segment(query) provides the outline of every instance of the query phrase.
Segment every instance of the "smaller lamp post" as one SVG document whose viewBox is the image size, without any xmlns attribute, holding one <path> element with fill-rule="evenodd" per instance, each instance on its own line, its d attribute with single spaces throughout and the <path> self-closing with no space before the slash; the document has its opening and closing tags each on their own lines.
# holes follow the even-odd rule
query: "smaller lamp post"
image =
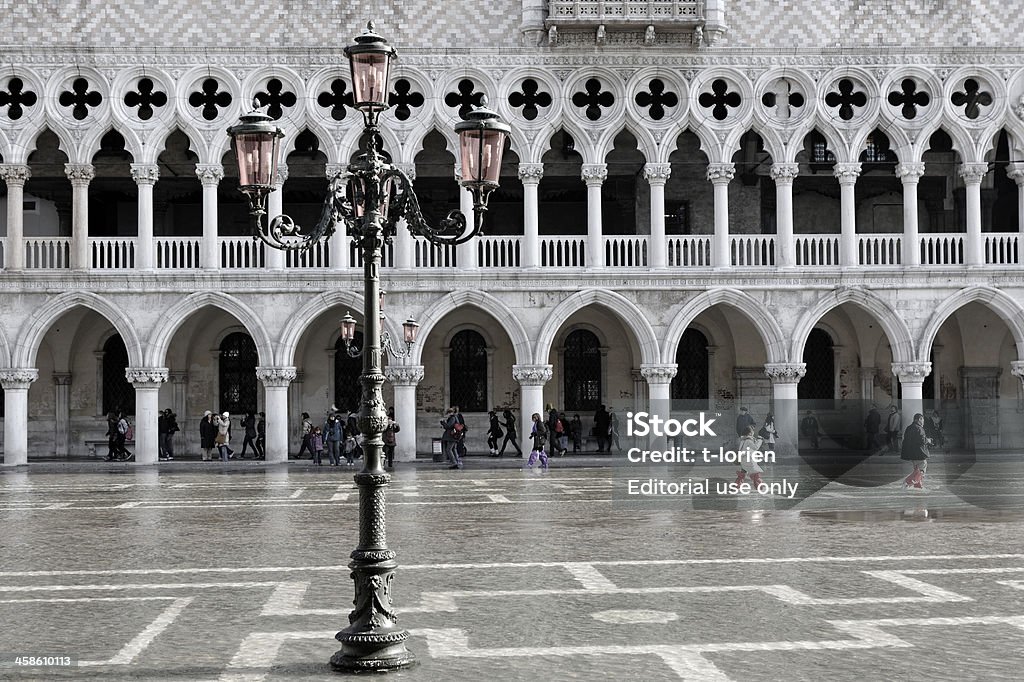
<svg viewBox="0 0 1024 682">
<path fill-rule="evenodd" d="M 256 110 L 242 117 L 238 125 L 229 128 L 239 165 L 240 189 L 248 199 L 254 237 L 276 249 L 303 250 L 334 234 L 337 222 L 343 222 L 363 255 L 364 305 L 364 336 L 361 409 L 358 424 L 364 439 L 363 469 L 354 477 L 359 490 L 359 541 L 349 563 L 355 585 L 354 609 L 349 616 L 349 625 L 336 635 L 343 647 L 330 659 L 334 669 L 352 672 L 392 670 L 413 664 L 415 658 L 404 646 L 409 634 L 398 626 L 392 603 L 392 584 L 397 563 L 395 552 L 386 546 L 385 490 L 391 478 L 382 467 L 383 431 L 388 423 L 382 395 L 382 350 L 395 350 L 389 336 L 381 334 L 379 274 L 382 248 L 393 239 L 399 220 L 404 219 L 410 232 L 437 245 L 461 245 L 480 233 L 490 194 L 498 185 L 503 150 L 511 129 L 484 105 L 473 109 L 454 128 L 460 139 L 462 185 L 473 195 L 473 218 L 471 226 L 460 210 L 453 210 L 434 227 L 424 220 L 410 178 L 381 154 L 378 128 L 380 114 L 388 108 L 390 65 L 397 53 L 370 25 L 345 52 L 350 61 L 354 105 L 363 115 L 368 151 L 331 180 L 319 222 L 308 234 L 284 214 L 264 223 L 267 197 L 275 181 L 279 139 L 284 135 L 268 115 Z M 415 340 L 418 324 L 412 319 L 403 324 L 407 355 Z M 349 315 L 342 323 L 342 333 L 354 336 L 355 320 Z"/>
</svg>

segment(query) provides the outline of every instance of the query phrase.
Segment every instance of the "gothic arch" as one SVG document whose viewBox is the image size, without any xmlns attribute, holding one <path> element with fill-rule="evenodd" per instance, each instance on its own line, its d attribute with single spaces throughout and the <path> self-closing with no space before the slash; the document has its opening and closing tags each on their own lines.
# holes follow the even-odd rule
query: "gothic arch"
<svg viewBox="0 0 1024 682">
<path fill-rule="evenodd" d="M 738 310 L 751 322 L 758 331 L 764 345 L 768 363 L 786 362 L 785 337 L 775 318 L 765 310 L 762 304 L 749 295 L 739 290 L 728 288 L 717 288 L 702 293 L 692 299 L 676 314 L 666 333 L 661 362 L 665 364 L 675 363 L 676 350 L 685 331 L 700 314 L 718 304 L 726 304 Z"/>
<path fill-rule="evenodd" d="M 571 315 L 592 304 L 598 304 L 606 308 L 626 324 L 627 330 L 635 336 L 640 348 L 641 363 L 657 364 L 659 355 L 659 345 L 652 326 L 637 306 L 620 294 L 601 289 L 585 289 L 569 296 L 551 311 L 539 332 L 534 350 L 534 364 L 547 364 L 551 348 L 558 331 Z"/>
<path fill-rule="evenodd" d="M 794 361 L 802 356 L 804 346 L 811 331 L 825 314 L 834 308 L 845 303 L 854 303 L 873 315 L 882 327 L 889 341 L 892 350 L 893 362 L 908 362 L 914 360 L 914 346 L 911 332 L 902 318 L 893 311 L 892 306 L 875 295 L 862 289 L 842 288 L 828 293 L 813 307 L 807 310 L 800 319 L 791 336 L 790 358 Z"/>
<path fill-rule="evenodd" d="M 360 314 L 363 310 L 363 297 L 351 291 L 340 289 L 319 293 L 293 313 L 286 324 L 278 346 L 276 361 L 280 366 L 290 366 L 294 363 L 296 350 L 302 337 L 318 315 L 329 308 L 336 306 L 346 306 Z M 334 334 L 331 338 L 336 341 L 338 335 Z"/>
<path fill-rule="evenodd" d="M 120 308 L 101 296 L 90 292 L 79 291 L 61 294 L 52 298 L 33 312 L 24 325 L 18 337 L 19 341 L 13 350 L 12 363 L 13 367 L 34 367 L 38 349 L 43 337 L 55 321 L 68 310 L 76 306 L 82 306 L 100 314 L 114 327 L 124 340 L 128 353 L 129 359 L 133 366 L 143 366 L 144 354 L 142 345 L 133 324 Z"/>
<path fill-rule="evenodd" d="M 940 328 L 951 315 L 968 303 L 978 302 L 995 311 L 1006 324 L 1013 335 L 1017 348 L 1019 358 L 1024 351 L 1024 309 L 1006 293 L 990 287 L 976 286 L 963 289 L 951 295 L 938 305 L 921 334 L 918 350 L 918 358 L 929 359 L 932 346 Z"/>
<path fill-rule="evenodd" d="M 491 316 L 499 323 L 512 342 L 516 364 L 528 364 L 530 360 L 531 346 L 529 337 L 519 318 L 501 301 L 489 294 L 476 290 L 461 290 L 451 292 L 437 301 L 423 313 L 419 335 L 425 339 L 441 319 L 449 313 L 463 306 L 475 306 Z M 415 365 L 422 364 L 422 355 L 423 343 L 415 344 L 408 363 Z"/>
<path fill-rule="evenodd" d="M 245 328 L 255 342 L 259 358 L 261 364 L 270 364 L 274 356 L 269 334 L 261 319 L 249 306 L 232 296 L 218 292 L 199 292 L 189 296 L 166 311 L 157 327 L 153 330 L 148 347 L 147 361 L 150 366 L 159 367 L 164 365 L 169 344 L 175 333 L 190 315 L 207 306 L 218 308 L 234 316 Z"/>
</svg>

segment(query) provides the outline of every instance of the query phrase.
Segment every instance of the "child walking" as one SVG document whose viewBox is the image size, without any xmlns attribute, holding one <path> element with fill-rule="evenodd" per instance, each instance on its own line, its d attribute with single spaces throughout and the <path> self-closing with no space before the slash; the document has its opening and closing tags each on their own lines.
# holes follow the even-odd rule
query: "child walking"
<svg viewBox="0 0 1024 682">
<path fill-rule="evenodd" d="M 532 450 L 527 463 L 527 467 L 532 469 L 539 458 L 542 467 L 542 471 L 548 471 L 548 456 L 544 448 L 547 438 L 547 428 L 538 413 L 533 413 L 531 418 L 533 423 L 531 434 L 533 441 Z"/>
<path fill-rule="evenodd" d="M 309 440 L 309 446 L 313 451 L 313 457 L 317 466 L 322 466 L 322 458 L 324 447 L 322 432 L 320 427 L 315 427 L 308 436 Z"/>
</svg>

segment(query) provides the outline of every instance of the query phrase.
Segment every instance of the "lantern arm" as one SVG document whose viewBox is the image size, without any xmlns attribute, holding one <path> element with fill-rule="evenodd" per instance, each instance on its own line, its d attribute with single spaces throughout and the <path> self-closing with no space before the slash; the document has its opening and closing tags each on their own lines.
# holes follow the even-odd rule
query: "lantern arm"
<svg viewBox="0 0 1024 682">
<path fill-rule="evenodd" d="M 393 208 L 389 213 L 387 228 L 387 234 L 394 234 L 399 220 L 404 218 L 411 235 L 422 237 L 434 244 L 445 246 L 455 246 L 468 242 L 482 232 L 482 211 L 479 206 L 474 206 L 474 220 L 472 228 L 467 231 L 467 221 L 464 213 L 458 209 L 450 211 L 435 227 L 429 224 L 423 215 L 411 181 L 406 174 L 394 166 L 390 166 L 384 175 L 393 179 L 396 187 L 393 200 Z"/>
<path fill-rule="evenodd" d="M 393 359 L 404 359 L 411 356 L 413 343 L 408 341 L 402 342 L 394 342 L 389 331 L 385 330 L 380 333 L 380 346 L 381 350 L 384 355 L 390 354 Z M 363 348 L 350 341 L 345 341 L 344 345 L 347 355 L 352 358 L 356 358 L 361 356 L 363 352 Z M 400 347 L 404 344 L 404 348 Z"/>
</svg>

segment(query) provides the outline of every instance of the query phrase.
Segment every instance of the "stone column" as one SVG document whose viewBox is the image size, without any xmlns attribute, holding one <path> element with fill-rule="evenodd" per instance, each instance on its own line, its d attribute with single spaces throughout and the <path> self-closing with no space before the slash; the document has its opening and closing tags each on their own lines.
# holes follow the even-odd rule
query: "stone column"
<svg viewBox="0 0 1024 682">
<path fill-rule="evenodd" d="M 284 367 L 256 367 L 257 379 L 263 383 L 265 394 L 266 430 L 266 462 L 271 463 L 287 462 L 289 457 L 288 413 L 288 391 L 290 383 L 297 378 L 296 368 L 292 366 Z"/>
<path fill-rule="evenodd" d="M 159 395 L 160 388 L 168 379 L 168 368 L 138 368 L 128 367 L 125 371 L 126 377 L 136 390 L 135 439 L 135 464 L 144 465 L 157 463 L 159 452 L 158 429 Z"/>
<path fill-rule="evenodd" d="M 159 177 L 159 168 L 157 164 L 134 164 L 130 165 L 131 175 L 137 186 L 138 193 L 137 210 L 138 234 L 135 258 L 135 270 L 151 270 L 155 268 L 155 257 L 153 211 L 153 188 Z"/>
<path fill-rule="evenodd" d="M 965 183 L 966 189 L 966 231 L 965 264 L 971 266 L 984 265 L 984 254 L 981 230 L 981 183 L 988 171 L 988 163 L 964 163 L 959 172 Z"/>
<path fill-rule="evenodd" d="M 902 428 L 904 429 L 912 423 L 914 415 L 918 413 L 924 414 L 923 395 L 923 382 L 931 371 L 931 362 L 905 362 L 901 363 L 893 362 L 892 367 L 892 373 L 899 379 L 901 390 L 901 404 Z"/>
<path fill-rule="evenodd" d="M 335 232 L 330 238 L 327 246 L 329 250 L 328 254 L 329 266 L 331 270 L 345 270 L 349 268 L 349 238 L 347 232 L 347 227 L 343 220 L 335 224 Z M 345 174 L 347 170 L 347 164 L 340 164 L 328 163 L 325 167 L 325 173 L 329 183 L 337 176 Z M 401 233 L 404 231 L 400 229 L 396 249 L 401 243 Z"/>
<path fill-rule="evenodd" d="M 1008 167 L 1007 176 L 1015 181 L 1018 192 L 1018 232 L 1024 232 L 1024 163 L 1010 163 Z"/>
<path fill-rule="evenodd" d="M 395 418 L 401 430 L 396 436 L 395 461 L 415 461 L 417 452 L 416 392 L 418 384 L 424 377 L 424 365 L 390 365 L 384 368 L 384 376 L 392 384 L 395 410 Z"/>
<path fill-rule="evenodd" d="M 729 227 L 728 189 L 735 172 L 733 163 L 714 163 L 708 165 L 707 178 L 714 184 L 714 235 L 712 245 L 712 265 L 719 268 L 731 266 Z"/>
<path fill-rule="evenodd" d="M 70 425 L 70 393 L 72 377 L 71 373 L 59 373 L 55 372 L 52 376 L 55 388 L 55 405 L 54 438 L 55 452 L 56 456 L 67 457 L 70 453 L 69 447 Z"/>
<path fill-rule="evenodd" d="M 855 187 L 861 171 L 861 163 L 837 163 L 834 168 L 834 175 L 839 181 L 841 193 L 841 226 L 840 249 L 840 264 L 844 267 L 855 266 L 859 264 L 856 224 L 856 210 Z"/>
<path fill-rule="evenodd" d="M 796 265 L 795 252 L 793 203 L 793 186 L 795 179 L 799 174 L 799 163 L 774 163 L 770 169 L 770 173 L 776 184 L 776 216 L 777 226 L 776 265 L 780 267 L 790 267 Z"/>
<path fill-rule="evenodd" d="M 587 188 L 588 224 L 588 233 L 586 251 L 586 266 L 590 268 L 599 268 L 605 265 L 603 234 L 602 201 L 601 191 L 603 183 L 607 177 L 607 164 L 582 164 L 582 178 Z"/>
<path fill-rule="evenodd" d="M 525 268 L 539 266 L 541 262 L 540 255 L 539 222 L 539 201 L 538 194 L 539 184 L 543 176 L 543 163 L 520 163 L 518 170 L 519 178 L 522 182 L 524 191 L 524 230 L 521 255 L 521 266 Z"/>
<path fill-rule="evenodd" d="M 415 260 L 415 241 L 407 226 L 405 219 L 400 219 L 396 226 L 396 235 L 394 241 L 394 268 L 408 270 L 414 268 Z M 405 164 L 394 164 L 404 172 L 412 183 L 416 177 L 416 168 L 414 162 Z M 347 244 L 347 236 L 343 241 Z M 412 450 L 415 454 L 415 444 Z M 405 427 L 400 423 L 404 431 Z M 346 229 L 340 226 L 341 229 Z"/>
<path fill-rule="evenodd" d="M 478 241 L 474 239 L 456 247 L 457 254 L 456 261 L 460 270 L 474 270 L 478 268 Z M 466 220 L 467 230 L 471 230 L 474 223 L 473 196 L 471 192 L 459 184 L 460 209 Z M 460 164 L 456 169 L 456 181 L 461 183 Z"/>
<path fill-rule="evenodd" d="M 903 196 L 903 237 L 902 260 L 903 265 L 908 266 L 920 265 L 920 247 L 918 205 L 918 184 L 925 171 L 925 165 L 922 161 L 897 164 L 895 172 L 902 182 Z"/>
<path fill-rule="evenodd" d="M 284 213 L 283 206 L 283 186 L 288 176 L 288 166 L 280 161 L 277 167 L 277 180 L 274 191 L 268 194 L 266 219 L 269 221 Z M 264 249 L 265 257 L 265 267 L 269 270 L 283 270 L 285 266 L 285 251 L 265 246 L 259 246 Z M 262 245 L 262 241 L 257 243 Z"/>
<path fill-rule="evenodd" d="M 520 384 L 521 390 L 519 441 L 524 450 L 529 451 L 530 435 L 532 428 L 531 414 L 536 413 L 544 414 L 543 390 L 546 384 L 553 377 L 553 367 L 549 364 L 541 365 L 513 365 L 512 370 L 514 379 Z"/>
<path fill-rule="evenodd" d="M 38 378 L 38 370 L 34 368 L 16 368 L 14 369 L 0 369 L 0 386 L 4 391 L 5 408 L 4 425 L 4 466 L 27 465 L 28 441 L 28 393 L 30 385 Z"/>
<path fill-rule="evenodd" d="M 1010 362 L 1011 368 L 1011 374 L 1016 377 L 1021 381 L 1022 385 L 1022 389 L 1024 389 L 1024 361 L 1019 360 L 1015 360 Z"/>
<path fill-rule="evenodd" d="M 648 266 L 654 268 L 667 268 L 667 251 L 665 216 L 665 187 L 671 173 L 671 165 L 666 163 L 662 164 L 647 163 L 644 167 L 644 176 L 650 186 L 650 211 L 651 215 L 650 238 L 648 249 Z"/>
<path fill-rule="evenodd" d="M 77 164 L 67 163 L 64 171 L 71 182 L 73 193 L 72 206 L 72 226 L 71 267 L 75 269 L 87 269 L 91 267 L 88 222 L 88 187 L 95 174 L 94 166 L 90 164 Z"/>
<path fill-rule="evenodd" d="M 7 230 L 2 265 L 5 270 L 11 271 L 24 269 L 24 257 L 25 253 L 23 224 L 24 216 L 24 185 L 31 176 L 30 166 L 19 164 L 0 164 L 0 177 L 5 181 L 7 188 Z"/>
<path fill-rule="evenodd" d="M 202 241 L 200 251 L 200 263 L 202 268 L 208 270 L 216 270 L 220 267 L 218 240 L 218 186 L 224 175 L 223 166 L 219 164 L 197 164 L 195 171 L 202 185 L 203 213 L 203 224 Z"/>
<path fill-rule="evenodd" d="M 667 420 L 671 415 L 671 398 L 670 393 L 671 383 L 677 372 L 677 364 L 642 364 L 640 372 L 648 384 L 649 412 Z M 667 437 L 649 436 L 646 442 L 641 442 L 636 445 L 642 449 L 663 450 L 667 449 Z M 626 433 L 625 423 L 621 427 L 621 434 L 624 438 Z"/>
<path fill-rule="evenodd" d="M 765 363 L 765 373 L 772 384 L 773 412 L 778 433 L 776 447 L 777 453 L 792 454 L 798 452 L 799 428 L 798 383 L 806 373 L 806 363 Z"/>
</svg>

